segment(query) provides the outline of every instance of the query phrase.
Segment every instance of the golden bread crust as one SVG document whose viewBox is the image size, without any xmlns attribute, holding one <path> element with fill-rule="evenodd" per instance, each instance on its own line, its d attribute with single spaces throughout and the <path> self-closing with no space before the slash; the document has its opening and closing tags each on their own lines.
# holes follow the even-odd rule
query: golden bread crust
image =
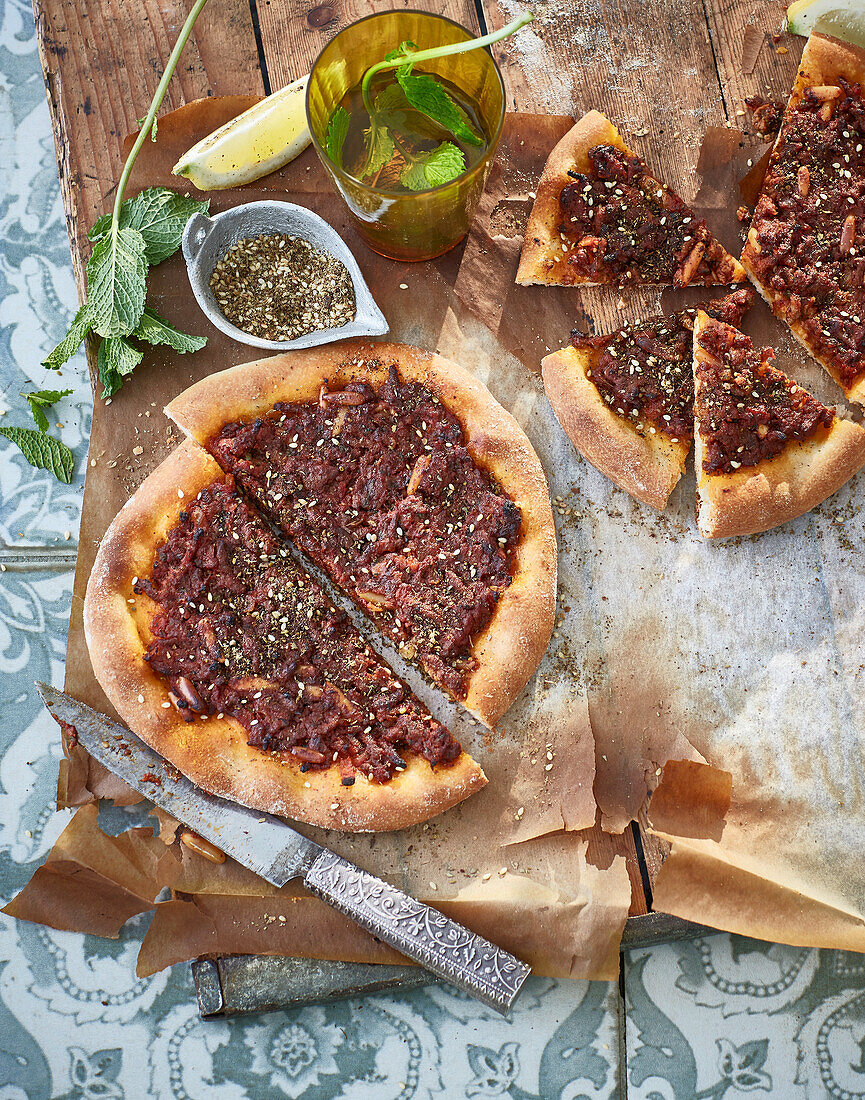
<svg viewBox="0 0 865 1100">
<path fill-rule="evenodd" d="M 550 153 L 537 187 L 535 200 L 527 224 L 516 280 L 519 285 L 543 284 L 550 285 L 601 285 L 605 282 L 579 275 L 567 261 L 568 253 L 562 250 L 562 241 L 559 230 L 562 219 L 560 198 L 563 188 L 573 180 L 568 174 L 569 168 L 584 174 L 590 173 L 589 150 L 600 144 L 611 145 L 630 155 L 634 155 L 624 142 L 615 126 L 600 112 L 593 110 L 587 113 L 563 136 Z M 729 284 L 746 281 L 746 271 L 713 237 L 704 257 L 718 273 L 716 278 L 694 279 L 692 285 Z"/>
<path fill-rule="evenodd" d="M 683 473 L 691 442 L 673 442 L 671 437 L 661 432 L 642 434 L 624 418 L 610 409 L 587 374 L 593 368 L 600 354 L 600 349 L 567 347 L 542 359 L 542 375 L 546 392 L 557 418 L 574 445 L 591 464 L 636 499 L 659 510 L 665 507 L 671 493 Z"/>
<path fill-rule="evenodd" d="M 491 622 L 474 641 L 473 654 L 479 665 L 470 678 L 464 706 L 488 726 L 494 726 L 530 679 L 550 641 L 555 613 L 557 555 L 554 525 L 546 477 L 534 449 L 519 424 L 472 374 L 448 359 L 407 345 L 353 341 L 342 344 L 283 354 L 237 366 L 205 378 L 176 397 L 164 410 L 188 435 L 206 447 L 226 424 L 266 414 L 276 402 L 316 401 L 323 381 L 338 389 L 359 378 L 378 388 L 386 379 L 390 365 L 395 365 L 401 379 L 423 383 L 459 420 L 466 435 L 466 445 L 475 463 L 490 473 L 522 511 L 521 537 L 514 553 L 513 581 L 501 594 Z"/>
<path fill-rule="evenodd" d="M 703 446 L 698 421 L 695 427 L 695 458 L 697 477 L 697 527 L 705 538 L 720 538 L 758 533 L 782 524 L 807 512 L 836 491 L 865 464 L 865 429 L 854 423 L 836 417 L 830 426 L 801 441 L 791 441 L 781 453 L 756 465 L 721 474 L 707 474 L 703 469 Z M 699 335 L 712 320 L 701 310 L 694 325 L 695 349 L 695 367 L 709 358 L 698 343 Z M 700 378 L 695 374 L 695 387 L 699 396 Z"/>
<path fill-rule="evenodd" d="M 342 787 L 339 769 L 300 771 L 300 760 L 278 758 L 247 744 L 245 729 L 235 719 L 211 717 L 188 724 L 168 699 L 168 686 L 144 659 L 158 605 L 144 595 L 133 595 L 133 578 L 149 576 L 155 551 L 179 519 L 179 514 L 201 490 L 225 477 L 217 462 L 195 444 L 186 440 L 150 475 L 120 511 L 103 538 L 87 587 L 84 610 L 85 633 L 96 678 L 128 727 L 204 790 L 250 807 L 319 826 L 349 831 L 383 831 L 409 827 L 449 808 L 486 784 L 482 770 L 464 751 L 453 764 L 435 769 L 421 756 L 406 753 L 407 768 L 383 784 L 372 783 L 359 773 L 352 787 Z"/>
<path fill-rule="evenodd" d="M 767 175 L 774 164 L 780 140 L 789 127 L 791 115 L 808 88 L 829 85 L 838 85 L 838 78 L 842 77 L 849 82 L 865 83 L 865 49 L 818 33 L 812 33 L 808 38 L 778 136 L 775 141 L 767 169 Z M 865 375 L 855 380 L 851 386 L 845 386 L 841 381 L 837 368 L 827 355 L 819 353 L 804 326 L 798 321 L 790 322 L 783 319 L 796 339 L 815 360 L 820 363 L 833 379 L 844 391 L 848 399 L 860 404 L 865 404 Z M 749 232 L 741 259 L 750 280 L 774 312 L 776 304 L 784 301 L 784 295 L 760 280 L 754 268 L 755 260 L 760 250 L 756 229 L 752 226 Z"/>
</svg>

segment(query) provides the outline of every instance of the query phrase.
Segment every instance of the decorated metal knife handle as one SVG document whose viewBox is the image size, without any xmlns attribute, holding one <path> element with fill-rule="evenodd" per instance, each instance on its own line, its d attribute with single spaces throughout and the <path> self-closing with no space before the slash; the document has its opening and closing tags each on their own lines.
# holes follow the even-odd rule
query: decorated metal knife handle
<svg viewBox="0 0 865 1100">
<path fill-rule="evenodd" d="M 417 961 L 437 976 L 504 1014 L 509 1011 L 530 971 L 524 963 L 441 913 L 332 853 L 324 851 L 314 860 L 304 878 L 305 886 L 314 894 L 405 955 Z"/>
</svg>

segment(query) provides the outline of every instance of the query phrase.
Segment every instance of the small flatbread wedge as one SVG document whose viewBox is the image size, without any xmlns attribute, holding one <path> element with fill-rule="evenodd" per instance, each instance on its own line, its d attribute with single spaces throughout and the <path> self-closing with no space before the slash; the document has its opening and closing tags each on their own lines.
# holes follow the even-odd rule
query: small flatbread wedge
<svg viewBox="0 0 865 1100">
<path fill-rule="evenodd" d="M 590 111 L 559 141 L 550 154 L 540 180 L 526 230 L 516 281 L 520 284 L 637 286 L 642 284 L 683 286 L 696 285 L 725 285 L 746 281 L 745 269 L 714 238 L 704 222 L 672 190 L 654 176 L 642 160 L 627 147 L 613 124 L 598 111 Z"/>
<path fill-rule="evenodd" d="M 187 440 L 146 479 L 114 520 L 103 539 L 88 584 L 84 608 L 86 638 L 96 677 L 127 726 L 201 788 L 246 806 L 316 825 L 352 832 L 402 829 L 444 811 L 486 784 L 483 772 L 369 647 L 344 613 L 333 607 L 315 580 L 300 567 L 265 521 L 240 496 L 213 458 Z"/>
<path fill-rule="evenodd" d="M 769 363 L 775 353 L 770 349 L 756 350 L 747 336 L 700 311 L 694 326 L 695 417 L 695 457 L 697 477 L 697 526 L 704 538 L 718 538 L 757 533 L 775 527 L 810 510 L 841 487 L 865 464 L 865 429 L 838 416 Z"/>
<path fill-rule="evenodd" d="M 633 497 L 661 511 L 684 470 L 693 435 L 693 326 L 697 311 L 696 307 L 665 316 L 653 317 L 606 336 L 586 337 L 576 331 L 572 334 L 573 346 L 545 357 L 542 363 L 543 384 L 556 416 L 576 448 L 593 465 Z M 753 298 L 753 291 L 744 288 L 704 306 L 710 315 L 738 325 Z"/>
<path fill-rule="evenodd" d="M 165 411 L 186 433 L 208 450 L 271 521 L 343 590 L 408 660 L 416 660 L 433 680 L 487 725 L 494 726 L 532 676 L 550 640 L 554 620 L 557 555 L 549 492 L 542 466 L 522 428 L 477 379 L 453 361 L 406 345 L 355 341 L 263 359 L 208 376 L 175 398 Z"/>
<path fill-rule="evenodd" d="M 770 159 L 742 258 L 751 279 L 778 317 L 787 323 L 794 336 L 842 388 L 850 400 L 865 404 L 865 50 L 820 34 L 810 35 Z"/>
</svg>

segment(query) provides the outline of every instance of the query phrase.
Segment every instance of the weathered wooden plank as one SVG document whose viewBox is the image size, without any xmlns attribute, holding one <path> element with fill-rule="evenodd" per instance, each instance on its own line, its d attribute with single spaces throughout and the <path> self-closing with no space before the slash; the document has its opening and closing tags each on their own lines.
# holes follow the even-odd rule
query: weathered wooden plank
<svg viewBox="0 0 865 1100">
<path fill-rule="evenodd" d="M 696 189 L 693 172 L 706 124 L 723 124 L 725 118 L 718 77 L 700 0 L 665 0 L 662 6 L 638 0 L 578 0 L 574 3 L 523 4 L 510 0 L 483 0 L 486 20 L 491 30 L 504 24 L 529 5 L 536 11 L 534 23 L 492 49 L 508 79 L 513 110 L 582 114 L 593 107 L 606 113 L 668 183 L 689 199 Z"/>
<path fill-rule="evenodd" d="M 271 87 L 275 89 L 308 72 L 321 50 L 340 30 L 359 19 L 383 9 L 404 7 L 445 15 L 479 34 L 479 27 L 473 0 L 414 0 L 410 3 L 383 5 L 372 0 L 344 0 L 332 3 L 315 3 L 311 0 L 269 0 L 268 4 L 258 4 L 262 46 Z"/>
<path fill-rule="evenodd" d="M 708 25 L 711 33 L 723 93 L 731 121 L 740 128 L 747 129 L 749 117 L 744 107 L 744 98 L 755 94 L 786 100 L 792 85 L 805 39 L 780 33 L 786 5 L 782 0 L 778 0 L 755 7 L 753 0 L 707 0 L 706 5 Z M 743 66 L 743 49 L 746 36 L 759 46 L 753 66 L 747 62 Z M 772 40 L 772 33 L 779 35 L 777 43 Z"/>
<path fill-rule="evenodd" d="M 169 54 L 189 8 L 187 0 L 33 0 L 76 279 L 80 290 L 83 284 L 83 264 L 89 254 L 86 233 L 95 218 L 106 209 L 123 161 L 122 142 L 147 110 Z M 212 0 L 199 19 L 164 101 L 166 111 L 198 97 L 244 91 L 259 93 L 263 90 L 249 5 L 232 0 Z"/>
</svg>

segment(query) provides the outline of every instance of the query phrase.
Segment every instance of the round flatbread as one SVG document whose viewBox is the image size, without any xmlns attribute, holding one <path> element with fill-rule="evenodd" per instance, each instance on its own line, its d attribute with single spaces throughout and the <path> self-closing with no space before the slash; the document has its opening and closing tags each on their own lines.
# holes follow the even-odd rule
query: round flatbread
<svg viewBox="0 0 865 1100">
<path fill-rule="evenodd" d="M 474 666 L 459 701 L 486 725 L 494 726 L 528 682 L 548 645 L 554 621 L 557 561 L 555 534 L 548 488 L 542 466 L 523 430 L 478 379 L 452 361 L 417 348 L 398 344 L 352 342 L 306 351 L 288 353 L 234 367 L 200 381 L 174 399 L 164 410 L 188 435 L 225 462 L 225 453 L 214 445 L 226 425 L 248 424 L 271 414 L 275 404 L 318 403 L 322 390 L 341 391 L 351 385 L 366 385 L 378 393 L 395 371 L 400 384 L 419 384 L 458 421 L 465 447 L 475 467 L 485 472 L 519 510 L 519 527 L 510 556 L 510 582 L 500 590 L 490 620 L 472 639 L 470 655 Z M 358 599 L 357 592 L 337 578 L 351 598 L 375 621 L 375 609 Z M 315 561 L 328 572 L 327 561 Z M 281 515 L 270 515 L 279 524 Z"/>
<path fill-rule="evenodd" d="M 128 727 L 204 790 L 256 809 L 320 826 L 349 831 L 395 830 L 421 822 L 457 803 L 487 783 L 481 768 L 463 751 L 451 763 L 432 766 L 421 754 L 404 753 L 405 768 L 385 782 L 371 782 L 361 771 L 353 775 L 350 787 L 343 784 L 344 772 L 336 765 L 311 769 L 289 752 L 270 752 L 249 744 L 249 729 L 228 715 L 193 713 L 178 706 L 166 680 L 144 659 L 161 607 L 140 590 L 139 580 L 151 576 L 156 556 L 200 494 L 227 480 L 217 463 L 198 446 L 187 440 L 147 478 L 116 518 L 103 538 L 89 581 L 84 608 L 85 633 L 96 678 Z M 350 623 L 346 628 L 359 645 L 365 644 Z M 418 700 L 411 704 L 427 715 Z"/>
</svg>

